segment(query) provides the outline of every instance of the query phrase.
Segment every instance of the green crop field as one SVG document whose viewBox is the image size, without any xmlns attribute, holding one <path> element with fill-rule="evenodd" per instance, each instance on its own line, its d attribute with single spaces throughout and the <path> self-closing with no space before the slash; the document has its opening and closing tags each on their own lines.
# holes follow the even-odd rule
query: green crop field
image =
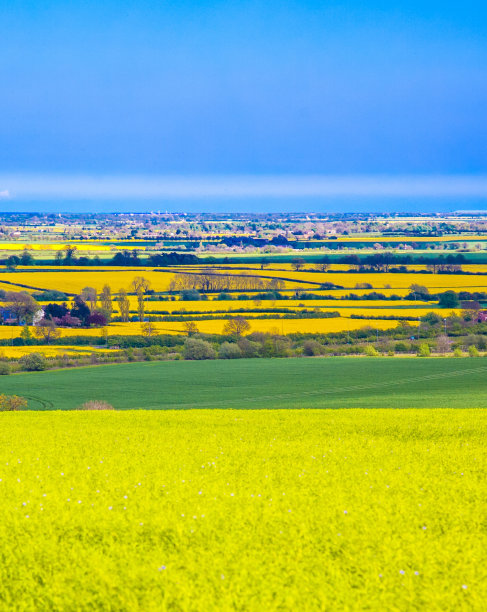
<svg viewBox="0 0 487 612">
<path fill-rule="evenodd" d="M 90 412 L 30 412 L 0 413 L 0 537 L 2 542 L 0 572 L 0 608 L 6 610 L 166 610 L 176 611 L 249 610 L 484 610 L 487 597 L 487 539 L 485 503 L 487 496 L 487 412 L 480 410 L 351 410 L 222 410 Z"/>
<path fill-rule="evenodd" d="M 0 393 L 18 394 L 29 398 L 29 409 L 73 409 L 89 399 L 106 400 L 118 409 L 211 408 L 439 408 L 487 407 L 487 359 L 421 358 L 318 358 L 314 359 L 267 359 L 191 362 L 147 362 L 22 374 L 0 377 Z"/>
</svg>

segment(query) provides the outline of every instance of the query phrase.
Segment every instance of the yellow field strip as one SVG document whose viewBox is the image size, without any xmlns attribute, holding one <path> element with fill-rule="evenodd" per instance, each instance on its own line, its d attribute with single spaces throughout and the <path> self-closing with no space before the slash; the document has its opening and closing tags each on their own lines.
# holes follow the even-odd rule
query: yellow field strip
<svg viewBox="0 0 487 612">
<path fill-rule="evenodd" d="M 79 355 L 87 355 L 94 353 L 119 352 L 116 350 L 105 348 L 100 348 L 89 346 L 53 346 L 36 345 L 32 346 L 0 346 L 0 358 L 19 358 L 26 354 L 37 353 L 41 353 L 48 357 L 55 357 L 66 354 L 70 356 Z"/>
</svg>

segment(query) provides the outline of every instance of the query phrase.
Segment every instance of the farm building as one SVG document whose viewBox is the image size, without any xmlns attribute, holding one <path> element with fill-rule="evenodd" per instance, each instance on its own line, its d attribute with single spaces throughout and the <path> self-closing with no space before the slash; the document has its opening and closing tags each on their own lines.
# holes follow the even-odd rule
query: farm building
<svg viewBox="0 0 487 612">
<path fill-rule="evenodd" d="M 8 308 L 4 307 L 0 307 L 0 324 L 13 324 L 17 323 L 17 319 L 13 312 Z"/>
</svg>

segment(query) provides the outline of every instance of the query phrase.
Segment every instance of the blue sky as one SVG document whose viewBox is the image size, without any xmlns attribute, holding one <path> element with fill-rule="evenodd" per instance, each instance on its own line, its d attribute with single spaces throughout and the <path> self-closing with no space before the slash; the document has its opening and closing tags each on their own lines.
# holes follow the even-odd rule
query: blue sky
<svg viewBox="0 0 487 612">
<path fill-rule="evenodd" d="M 338 2 L 276 1 L 180 1 L 1 0 L 0 11 L 0 195 L 22 198 L 22 188 L 9 186 L 10 177 L 45 176 L 101 175 L 120 176 L 318 176 L 474 176 L 487 175 L 487 8 L 484 2 L 396 1 Z"/>
</svg>

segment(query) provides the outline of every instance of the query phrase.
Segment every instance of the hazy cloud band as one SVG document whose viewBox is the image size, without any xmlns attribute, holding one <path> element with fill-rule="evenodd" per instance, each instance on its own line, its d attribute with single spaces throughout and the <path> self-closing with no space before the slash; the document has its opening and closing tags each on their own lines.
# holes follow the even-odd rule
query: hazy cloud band
<svg viewBox="0 0 487 612">
<path fill-rule="evenodd" d="M 66 200 L 95 199 L 113 200 L 120 199 L 182 199 L 205 198 L 239 198 L 360 197 L 443 197 L 487 198 L 487 175 L 468 176 L 462 175 L 359 176 L 293 175 L 276 175 L 258 176 L 254 175 L 214 176 L 94 175 L 13 174 L 0 176 L 0 199 L 31 200 L 62 199 Z"/>
</svg>

